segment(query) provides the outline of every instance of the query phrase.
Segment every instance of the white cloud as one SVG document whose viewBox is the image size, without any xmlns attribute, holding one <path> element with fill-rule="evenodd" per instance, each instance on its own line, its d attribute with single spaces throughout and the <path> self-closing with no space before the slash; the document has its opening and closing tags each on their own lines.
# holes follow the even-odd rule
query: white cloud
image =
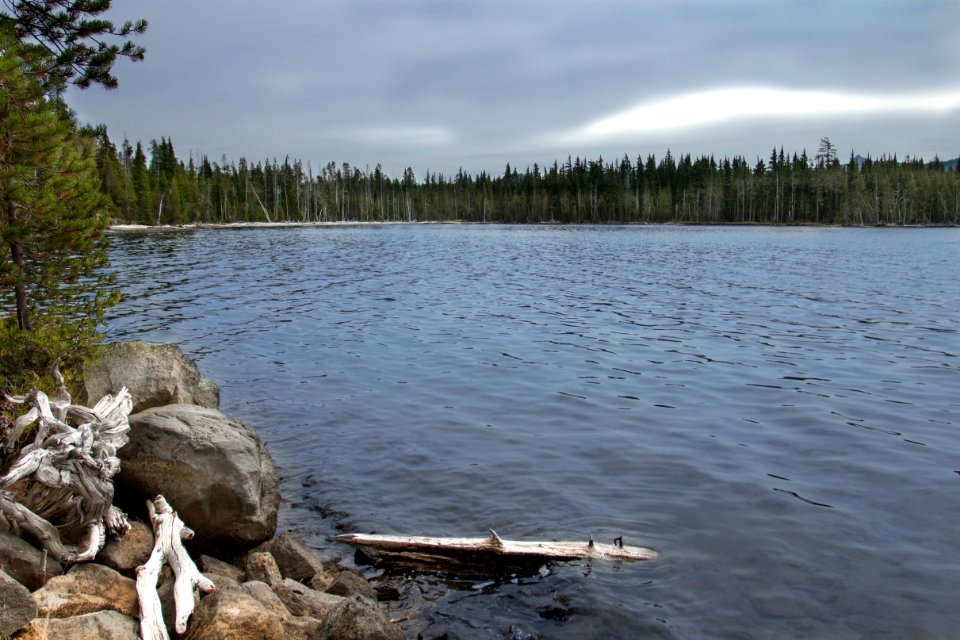
<svg viewBox="0 0 960 640">
<path fill-rule="evenodd" d="M 960 91 L 885 95 L 848 93 L 833 91 L 795 90 L 765 87 L 736 87 L 689 93 L 649 102 L 603 117 L 574 130 L 555 136 L 568 143 L 577 143 L 603 140 L 630 134 L 683 130 L 724 122 L 756 117 L 773 118 L 801 118 L 805 117 L 919 113 L 940 114 L 960 110 Z"/>
</svg>

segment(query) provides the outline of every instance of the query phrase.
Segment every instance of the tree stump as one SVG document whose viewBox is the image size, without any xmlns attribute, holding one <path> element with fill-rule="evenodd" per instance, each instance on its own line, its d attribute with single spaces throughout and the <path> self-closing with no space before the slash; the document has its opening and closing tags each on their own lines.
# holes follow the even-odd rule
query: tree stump
<svg viewBox="0 0 960 640">
<path fill-rule="evenodd" d="M 6 397 L 8 401 L 26 406 L 28 411 L 16 420 L 3 446 L 10 453 L 30 425 L 37 424 L 32 442 L 22 447 L 17 458 L 0 481 L 0 510 L 11 523 L 14 533 L 29 532 L 55 558 L 66 563 L 92 560 L 103 545 L 107 530 L 116 535 L 130 529 L 126 516 L 112 505 L 114 490 L 112 479 L 120 469 L 120 461 L 116 453 L 128 440 L 128 417 L 132 408 L 132 400 L 126 387 L 115 395 L 106 395 L 92 408 L 72 404 L 60 373 L 55 369 L 56 393 L 52 403 L 45 393 L 35 390 L 22 397 Z"/>
</svg>

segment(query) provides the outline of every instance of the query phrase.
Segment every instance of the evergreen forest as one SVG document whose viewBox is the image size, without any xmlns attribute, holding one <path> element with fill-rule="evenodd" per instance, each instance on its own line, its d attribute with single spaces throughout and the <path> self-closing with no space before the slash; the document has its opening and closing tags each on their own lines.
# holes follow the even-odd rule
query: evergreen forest
<svg viewBox="0 0 960 640">
<path fill-rule="evenodd" d="M 179 161 L 171 140 L 150 141 L 148 148 L 124 140 L 118 149 L 102 126 L 91 131 L 97 141 L 97 164 L 103 190 L 113 204 L 112 218 L 119 223 L 154 225 L 250 222 L 399 222 L 454 221 L 504 223 L 612 223 L 912 225 L 953 225 L 960 222 L 960 171 L 955 162 L 886 156 L 877 159 L 854 157 L 843 163 L 829 139 L 823 138 L 814 157 L 774 148 L 766 159 L 675 156 L 668 151 L 661 159 L 650 155 L 612 161 L 575 157 L 547 166 L 535 164 L 521 171 L 508 164 L 501 174 L 431 173 L 418 177 L 410 167 L 399 177 L 386 175 L 379 164 L 373 169 L 332 162 L 316 169 L 300 160 L 230 161 L 211 162 L 206 156 Z"/>
</svg>

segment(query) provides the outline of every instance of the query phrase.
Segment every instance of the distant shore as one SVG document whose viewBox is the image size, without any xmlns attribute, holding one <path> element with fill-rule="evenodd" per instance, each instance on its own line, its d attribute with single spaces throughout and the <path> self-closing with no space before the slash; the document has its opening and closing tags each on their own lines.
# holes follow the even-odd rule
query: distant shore
<svg viewBox="0 0 960 640">
<path fill-rule="evenodd" d="M 556 226 L 581 226 L 575 223 L 563 223 L 546 221 L 533 223 L 487 223 L 457 220 L 444 220 L 442 221 L 326 221 L 302 222 L 245 222 L 223 223 L 193 223 L 174 225 L 110 224 L 108 231 L 118 233 L 137 233 L 191 231 L 205 229 L 260 229 L 314 227 L 350 227 L 400 225 L 468 225 L 507 224 L 521 226 L 541 225 Z M 832 227 L 841 228 L 845 225 L 804 223 L 771 225 L 762 223 L 687 222 L 680 221 L 663 223 L 590 223 L 583 226 L 687 226 L 786 227 Z M 846 225 L 851 228 L 956 228 L 954 224 L 920 224 L 898 225 L 874 224 L 872 225 Z"/>
<path fill-rule="evenodd" d="M 433 225 L 438 224 L 463 224 L 459 221 L 453 220 L 449 221 L 402 222 L 394 221 L 376 221 L 372 222 L 354 221 L 278 222 L 246 222 L 224 223 L 193 223 L 178 225 L 110 224 L 108 230 L 114 232 L 144 232 L 189 231 L 201 229 L 228 229 L 313 227 L 362 226 L 402 225 L 415 224 Z"/>
</svg>

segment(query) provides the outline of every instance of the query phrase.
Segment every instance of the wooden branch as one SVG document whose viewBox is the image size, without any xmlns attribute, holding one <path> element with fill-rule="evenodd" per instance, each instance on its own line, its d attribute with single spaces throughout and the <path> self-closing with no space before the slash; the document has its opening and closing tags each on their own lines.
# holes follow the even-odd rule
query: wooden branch
<svg viewBox="0 0 960 640">
<path fill-rule="evenodd" d="M 115 537 L 121 537 L 127 533 L 131 528 L 130 522 L 126 514 L 114 505 L 110 505 L 104 517 L 104 524 L 108 532 Z"/>
<path fill-rule="evenodd" d="M 615 540 L 613 544 L 603 544 L 591 540 L 584 542 L 520 541 L 504 540 L 492 530 L 488 538 L 464 538 L 359 534 L 346 534 L 337 536 L 337 541 L 385 552 L 388 560 L 398 557 L 419 564 L 442 565 L 447 564 L 456 567 L 465 561 L 469 564 L 482 562 L 507 564 L 590 558 L 614 559 L 628 561 L 638 561 L 656 558 L 659 554 L 651 549 L 623 544 L 622 537 Z"/>
<path fill-rule="evenodd" d="M 214 590 L 214 584 L 202 575 L 182 545 L 181 539 L 191 539 L 194 534 L 172 509 L 161 494 L 152 501 L 148 501 L 147 505 L 155 535 L 155 542 L 151 555 L 145 564 L 137 568 L 136 588 L 140 604 L 142 640 L 170 640 L 163 620 L 157 586 L 158 577 L 164 561 L 170 565 L 175 575 L 174 594 L 176 615 L 174 628 L 178 634 L 185 633 L 188 619 L 194 609 L 193 588 L 197 587 L 205 593 Z"/>
<path fill-rule="evenodd" d="M 12 526 L 14 533 L 19 534 L 23 531 L 30 533 L 52 557 L 60 559 L 72 552 L 71 548 L 63 544 L 62 539 L 57 529 L 46 520 L 36 515 L 29 509 L 14 500 L 9 492 L 3 491 L 0 495 L 0 510 L 6 517 Z"/>
<path fill-rule="evenodd" d="M 84 562 L 93 560 L 96 555 L 104 546 L 106 533 L 104 525 L 100 522 L 92 522 L 85 526 L 87 544 L 86 542 L 86 547 L 78 547 L 76 551 L 68 552 L 62 556 L 64 562 L 71 563 Z"/>
</svg>

